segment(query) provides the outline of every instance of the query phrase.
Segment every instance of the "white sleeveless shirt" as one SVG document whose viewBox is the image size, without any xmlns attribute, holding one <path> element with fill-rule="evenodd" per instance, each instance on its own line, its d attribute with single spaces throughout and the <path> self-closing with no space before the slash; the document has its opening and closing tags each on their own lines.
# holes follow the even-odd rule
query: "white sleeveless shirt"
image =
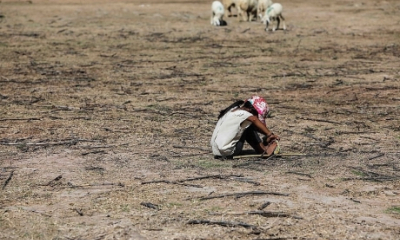
<svg viewBox="0 0 400 240">
<path fill-rule="evenodd" d="M 247 129 L 251 124 L 251 122 L 246 120 L 249 117 L 253 115 L 246 111 L 235 108 L 226 113 L 217 123 L 215 128 L 210 142 L 214 156 L 229 156 L 233 154 L 235 150 L 236 144 L 241 137 L 245 129 Z"/>
</svg>

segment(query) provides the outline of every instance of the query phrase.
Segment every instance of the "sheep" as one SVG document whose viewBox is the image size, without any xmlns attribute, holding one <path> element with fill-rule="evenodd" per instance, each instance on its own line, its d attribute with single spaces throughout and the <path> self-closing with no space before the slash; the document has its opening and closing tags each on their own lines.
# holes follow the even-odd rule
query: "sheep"
<svg viewBox="0 0 400 240">
<path fill-rule="evenodd" d="M 225 17 L 230 17 L 232 16 L 232 12 L 231 9 L 235 7 L 236 7 L 236 1 L 238 0 L 222 0 L 222 4 L 224 5 L 224 9 L 228 11 L 225 11 Z"/>
<path fill-rule="evenodd" d="M 212 13 L 211 14 L 211 24 L 215 26 L 219 26 L 226 25 L 226 23 L 223 19 L 224 15 L 224 8 L 223 4 L 219 1 L 214 1 L 212 4 L 211 9 Z"/>
<path fill-rule="evenodd" d="M 238 10 L 238 15 L 242 15 L 243 20 L 246 21 L 252 21 L 252 20 L 254 16 L 257 17 L 257 10 L 258 0 L 237 0 L 236 2 L 237 12 Z"/>
<path fill-rule="evenodd" d="M 282 12 L 283 8 L 281 4 L 277 3 L 273 3 L 265 12 L 265 14 L 262 19 L 263 24 L 266 24 L 266 28 L 265 31 L 268 31 L 268 27 L 270 22 L 275 20 L 277 21 L 277 25 L 275 29 L 273 26 L 272 31 L 274 31 L 279 28 L 280 21 L 282 18 L 283 24 L 283 29 L 286 30 L 285 20 L 283 16 L 282 17 Z"/>
<path fill-rule="evenodd" d="M 258 3 L 257 11 L 257 15 L 260 19 L 261 20 L 263 16 L 265 13 L 265 12 L 268 8 L 269 7 L 273 4 L 272 0 L 259 0 Z"/>
</svg>

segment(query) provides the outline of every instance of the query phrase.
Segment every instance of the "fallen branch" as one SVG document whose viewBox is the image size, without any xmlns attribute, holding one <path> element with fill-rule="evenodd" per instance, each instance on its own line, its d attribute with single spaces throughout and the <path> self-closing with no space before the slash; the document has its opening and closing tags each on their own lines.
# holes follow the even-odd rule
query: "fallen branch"
<svg viewBox="0 0 400 240">
<path fill-rule="evenodd" d="M 258 210 L 262 210 L 267 207 L 272 203 L 270 202 L 266 202 L 262 204 L 258 209 Z"/>
<path fill-rule="evenodd" d="M 356 203 L 361 203 L 361 201 L 351 198 L 348 199 Z"/>
<path fill-rule="evenodd" d="M 209 175 L 198 177 L 190 178 L 182 180 L 178 180 L 178 182 L 193 181 L 197 180 L 201 180 L 209 178 L 218 179 L 224 179 L 232 177 L 243 177 L 243 175 L 237 175 L 233 174 L 231 175 Z"/>
<path fill-rule="evenodd" d="M 27 143 L 23 142 L 17 143 L 9 143 L 1 142 L 0 144 L 3 145 L 17 146 L 21 145 L 32 146 L 46 146 L 63 145 L 74 145 L 79 141 L 75 140 L 69 140 L 71 141 L 56 142 L 32 143 Z"/>
<path fill-rule="evenodd" d="M 378 132 L 368 131 L 338 131 L 336 132 L 338 135 L 351 134 L 357 134 L 355 135 L 362 134 L 373 134 Z"/>
<path fill-rule="evenodd" d="M 376 156 L 370 158 L 367 160 L 372 160 L 378 158 L 379 158 L 385 155 L 384 153 L 381 153 Z"/>
<path fill-rule="evenodd" d="M 295 239 L 298 237 L 289 237 L 291 238 L 283 237 L 271 237 L 273 238 L 269 238 L 255 239 L 256 240 L 286 240 L 291 239 Z"/>
<path fill-rule="evenodd" d="M 162 183 L 175 184 L 187 186 L 202 188 L 203 187 L 199 185 L 185 184 L 182 182 L 201 180 L 209 178 L 218 179 L 226 179 L 232 177 L 241 177 L 244 175 L 206 175 L 208 176 L 203 176 L 191 178 L 187 178 L 187 179 L 171 181 L 167 180 L 157 180 L 144 182 L 140 183 L 143 185 L 145 184 L 158 183 Z"/>
<path fill-rule="evenodd" d="M 186 223 L 188 224 L 197 224 L 214 225 L 218 225 L 226 227 L 243 227 L 247 229 L 257 229 L 257 226 L 248 224 L 247 223 L 237 222 L 218 221 L 202 220 L 191 220 Z"/>
<path fill-rule="evenodd" d="M 70 182 L 68 182 L 67 185 L 72 188 L 81 188 L 85 187 L 102 186 L 112 186 L 125 187 L 125 184 L 121 183 L 122 182 L 116 183 L 103 183 L 87 184 L 79 185 L 75 185 Z"/>
<path fill-rule="evenodd" d="M 255 154 L 241 155 L 233 156 L 233 159 L 251 158 L 257 158 L 268 159 L 273 156 L 279 157 L 283 157 L 288 156 L 288 157 L 293 156 L 308 156 L 307 154 L 299 153 L 281 153 L 277 154 L 274 154 L 269 156 L 264 154 Z"/>
<path fill-rule="evenodd" d="M 390 166 L 390 164 L 388 163 L 383 163 L 381 164 L 367 164 L 368 167 L 379 167 Z"/>
<path fill-rule="evenodd" d="M 27 121 L 38 120 L 42 120 L 39 118 L 8 118 L 6 119 L 0 119 L 0 121 Z"/>
<path fill-rule="evenodd" d="M 73 210 L 79 214 L 81 216 L 83 216 L 84 215 L 82 211 L 82 209 L 80 209 L 74 208 Z"/>
<path fill-rule="evenodd" d="M 94 151 L 82 153 L 81 155 L 83 156 L 91 154 L 105 153 L 105 151 L 103 150 L 97 150 L 99 151 Z"/>
<path fill-rule="evenodd" d="M 314 178 L 309 174 L 302 173 L 298 172 L 294 172 L 290 171 L 285 173 L 289 174 L 293 174 L 302 176 L 306 176 L 310 178 Z"/>
<path fill-rule="evenodd" d="M 149 202 L 141 202 L 140 205 L 150 208 L 158 210 L 160 210 L 159 206 L 155 204 L 153 204 Z"/>
<path fill-rule="evenodd" d="M 282 217 L 287 217 L 297 219 L 303 219 L 302 217 L 293 215 L 283 212 L 278 212 L 264 211 L 260 210 L 258 211 L 239 212 L 238 212 L 218 214 L 212 214 L 215 215 L 232 215 L 236 216 L 243 215 L 259 215 L 265 217 L 271 218 Z"/>
<path fill-rule="evenodd" d="M 245 33 L 251 29 L 249 28 L 248 28 L 243 31 L 241 32 L 244 33 Z"/>
<path fill-rule="evenodd" d="M 127 146 L 130 144 L 128 143 L 124 143 L 122 144 L 111 145 L 97 146 L 83 146 L 80 148 L 87 149 L 93 149 L 108 148 L 113 148 L 123 146 Z"/>
<path fill-rule="evenodd" d="M 302 217 L 290 215 L 290 214 L 282 212 L 278 212 L 260 211 L 250 211 L 243 214 L 256 215 L 260 215 L 264 217 L 289 217 L 297 219 L 302 219 Z"/>
<path fill-rule="evenodd" d="M 252 179 L 240 177 L 233 177 L 233 180 L 237 180 L 238 181 L 252 184 L 256 186 L 261 185 L 261 183 L 254 181 Z"/>
<path fill-rule="evenodd" d="M 366 178 L 360 177 L 356 177 L 344 178 L 341 180 L 346 181 L 357 180 L 370 181 L 381 182 L 388 181 L 392 181 L 399 180 L 400 178 L 400 177 L 396 176 L 396 177 L 385 176 L 383 177 L 364 177 Z"/>
<path fill-rule="evenodd" d="M 142 184 L 158 183 L 162 183 L 173 184 L 187 186 L 201 188 L 203 187 L 201 185 L 187 184 L 176 181 L 162 180 L 156 180 L 154 181 L 143 182 L 140 184 L 144 185 Z"/>
<path fill-rule="evenodd" d="M 54 184 L 62 178 L 62 175 L 60 175 L 58 176 L 52 180 L 47 183 L 48 184 L 40 185 L 41 186 L 54 186 Z"/>
<path fill-rule="evenodd" d="M 11 180 L 13 176 L 14 172 L 15 171 L 11 171 L 10 175 L 9 176 L 6 180 L 3 185 L 2 190 L 6 189 L 5 188 Z"/>
<path fill-rule="evenodd" d="M 354 169 L 355 173 L 362 176 L 363 177 L 347 178 L 342 179 L 345 180 L 366 180 L 382 182 L 385 181 L 392 181 L 400 179 L 400 176 L 395 175 L 393 176 L 385 175 L 370 171 L 367 171 L 359 167 L 350 167 L 348 168 Z"/>
<path fill-rule="evenodd" d="M 33 213 L 37 213 L 47 217 L 52 217 L 52 215 L 42 212 L 40 212 L 35 210 L 23 209 Z"/>
<path fill-rule="evenodd" d="M 305 74 L 301 73 L 294 73 L 293 72 L 284 74 L 273 75 L 272 78 L 282 77 L 281 78 L 285 77 L 298 76 L 305 76 Z"/>
<path fill-rule="evenodd" d="M 317 119 L 302 117 L 295 117 L 298 119 L 306 120 L 310 121 L 323 122 L 335 124 L 341 124 L 341 123 L 333 121 L 322 119 Z"/>
<path fill-rule="evenodd" d="M 202 197 L 198 200 L 207 200 L 211 199 L 228 197 L 233 196 L 236 198 L 240 198 L 249 195 L 272 195 L 285 196 L 289 196 L 289 194 L 280 193 L 276 192 L 255 191 L 254 191 L 250 191 L 248 192 L 234 193 L 230 193 L 219 195 Z"/>
<path fill-rule="evenodd" d="M 93 142 L 98 140 L 94 140 L 76 139 L 70 139 L 72 140 L 68 140 L 56 142 L 40 142 L 36 143 L 26 142 L 17 142 L 19 143 L 11 142 L 0 142 L 0 145 L 19 146 L 21 145 L 32 146 L 47 146 L 66 145 L 75 145 L 79 142 Z"/>
</svg>

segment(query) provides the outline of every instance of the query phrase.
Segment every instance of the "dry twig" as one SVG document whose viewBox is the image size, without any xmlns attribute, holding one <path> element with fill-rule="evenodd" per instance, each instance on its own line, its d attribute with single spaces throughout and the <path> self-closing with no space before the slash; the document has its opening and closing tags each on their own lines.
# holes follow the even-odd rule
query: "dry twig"
<svg viewBox="0 0 400 240">
<path fill-rule="evenodd" d="M 191 220 L 186 223 L 188 224 L 197 224 L 214 225 L 218 225 L 226 227 L 243 227 L 249 229 L 257 229 L 257 226 L 248 224 L 247 223 L 237 222 L 218 221 L 202 220 Z"/>
<path fill-rule="evenodd" d="M 212 196 L 201 197 L 200 200 L 207 200 L 211 199 L 228 197 L 233 196 L 236 198 L 240 198 L 249 195 L 272 195 L 285 196 L 289 196 L 289 194 L 275 192 L 257 191 L 249 191 L 249 192 L 231 193 L 224 194 Z"/>
<path fill-rule="evenodd" d="M 13 176 L 14 172 L 15 171 L 11 171 L 10 175 L 9 176 L 6 180 L 3 185 L 2 190 L 6 189 L 5 188 L 11 180 Z"/>
</svg>

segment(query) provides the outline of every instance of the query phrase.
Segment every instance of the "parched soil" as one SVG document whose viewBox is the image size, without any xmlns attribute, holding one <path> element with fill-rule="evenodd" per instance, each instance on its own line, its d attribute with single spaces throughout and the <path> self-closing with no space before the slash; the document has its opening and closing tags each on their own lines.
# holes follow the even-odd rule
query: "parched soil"
<svg viewBox="0 0 400 240">
<path fill-rule="evenodd" d="M 0 239 L 259 239 L 400 239 L 400 2 L 396 0 L 356 1 L 345 0 L 317 1 L 292 0 L 282 2 L 288 31 L 265 32 L 261 22 L 242 22 L 239 17 L 226 18 L 228 26 L 216 27 L 210 25 L 210 1 L 197 0 L 95 1 L 1 0 L 0 9 Z M 209 142 L 219 111 L 235 101 L 253 95 L 264 96 L 272 109 L 267 125 L 280 137 L 281 155 L 268 159 L 254 157 L 231 160 L 213 159 Z"/>
</svg>

